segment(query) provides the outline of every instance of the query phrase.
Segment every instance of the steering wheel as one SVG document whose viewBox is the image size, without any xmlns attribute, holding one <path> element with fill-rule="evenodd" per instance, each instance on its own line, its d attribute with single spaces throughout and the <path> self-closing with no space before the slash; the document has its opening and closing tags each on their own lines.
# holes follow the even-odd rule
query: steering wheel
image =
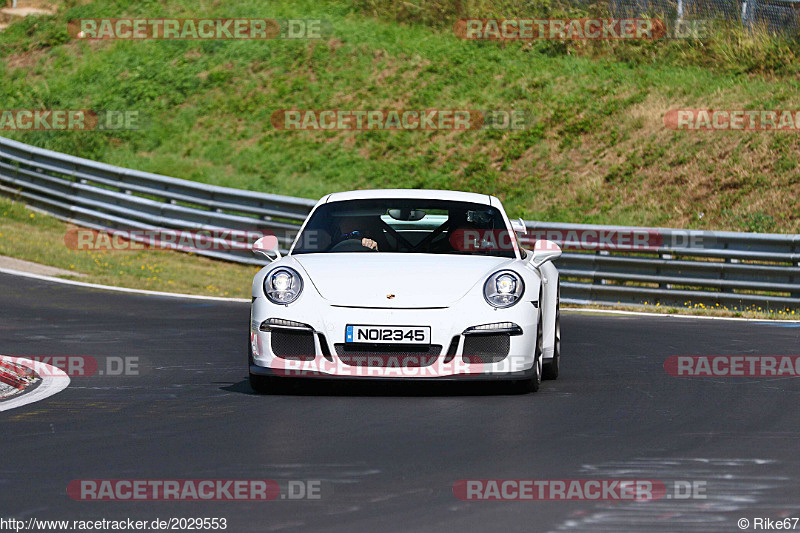
<svg viewBox="0 0 800 533">
<path fill-rule="evenodd" d="M 361 245 L 361 240 L 348 239 L 338 243 L 330 248 L 329 252 L 357 252 L 370 251 L 374 252 L 378 250 Z"/>
</svg>

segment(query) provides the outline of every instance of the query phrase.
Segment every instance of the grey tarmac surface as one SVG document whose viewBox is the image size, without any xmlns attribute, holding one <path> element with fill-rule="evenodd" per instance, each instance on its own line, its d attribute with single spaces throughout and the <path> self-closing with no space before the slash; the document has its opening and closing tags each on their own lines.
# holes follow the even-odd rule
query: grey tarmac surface
<svg viewBox="0 0 800 533">
<path fill-rule="evenodd" d="M 800 517 L 800 378 L 674 378 L 662 366 L 670 355 L 800 355 L 800 326 L 763 323 L 634 316 L 590 316 L 563 312 L 562 378 L 544 383 L 536 395 L 510 395 L 503 386 L 336 383 L 331 386 L 309 385 L 286 395 L 258 396 L 248 386 L 246 356 L 249 305 L 124 294 L 68 286 L 0 274 L 0 354 L 15 356 L 93 356 L 104 365 L 108 357 L 138 358 L 141 375 L 74 377 L 68 389 L 44 401 L 0 414 L 0 518 L 79 519 L 225 518 L 232 532 L 306 531 L 738 531 L 737 519 Z M 98 502 L 70 500 L 65 489 L 70 481 L 79 479 L 274 479 L 283 486 L 290 480 L 322 480 L 323 498 L 315 501 L 227 502 Z M 665 499 L 648 502 L 464 502 L 453 496 L 453 484 L 460 479 L 659 479 L 670 487 L 676 480 L 704 482 L 706 499 Z"/>
</svg>

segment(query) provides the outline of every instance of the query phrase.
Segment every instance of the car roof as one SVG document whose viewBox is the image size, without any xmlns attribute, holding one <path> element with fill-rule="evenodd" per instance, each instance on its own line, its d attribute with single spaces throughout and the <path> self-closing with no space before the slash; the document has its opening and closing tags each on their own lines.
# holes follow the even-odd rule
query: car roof
<svg viewBox="0 0 800 533">
<path fill-rule="evenodd" d="M 320 201 L 325 202 L 333 202 L 358 199 L 435 199 L 451 201 L 459 201 L 490 205 L 498 206 L 500 201 L 489 195 L 462 191 L 419 189 L 372 189 L 370 190 L 360 190 L 332 193 Z"/>
</svg>

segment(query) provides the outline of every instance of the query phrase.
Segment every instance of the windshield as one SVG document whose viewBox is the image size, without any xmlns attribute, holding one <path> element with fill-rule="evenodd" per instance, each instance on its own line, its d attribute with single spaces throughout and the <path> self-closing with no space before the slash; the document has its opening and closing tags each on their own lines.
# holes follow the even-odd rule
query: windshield
<svg viewBox="0 0 800 533">
<path fill-rule="evenodd" d="M 515 258 L 515 236 L 507 230 L 501 211 L 488 205 L 463 202 L 422 199 L 364 199 L 327 203 L 317 208 L 296 241 L 293 254 L 359 252 L 450 254 L 484 255 Z"/>
</svg>

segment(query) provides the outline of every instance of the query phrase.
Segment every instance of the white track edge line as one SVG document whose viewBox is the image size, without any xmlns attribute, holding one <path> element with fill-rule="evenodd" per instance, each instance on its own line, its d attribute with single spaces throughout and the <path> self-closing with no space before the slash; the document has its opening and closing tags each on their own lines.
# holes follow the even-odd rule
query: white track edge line
<svg viewBox="0 0 800 533">
<path fill-rule="evenodd" d="M 40 280 L 82 287 L 128 293 L 156 296 L 161 296 L 201 300 L 250 303 L 251 299 L 218 297 L 164 292 L 103 285 L 64 279 L 56 277 L 42 275 L 9 269 L 0 268 L 0 273 L 20 276 Z"/>
</svg>

